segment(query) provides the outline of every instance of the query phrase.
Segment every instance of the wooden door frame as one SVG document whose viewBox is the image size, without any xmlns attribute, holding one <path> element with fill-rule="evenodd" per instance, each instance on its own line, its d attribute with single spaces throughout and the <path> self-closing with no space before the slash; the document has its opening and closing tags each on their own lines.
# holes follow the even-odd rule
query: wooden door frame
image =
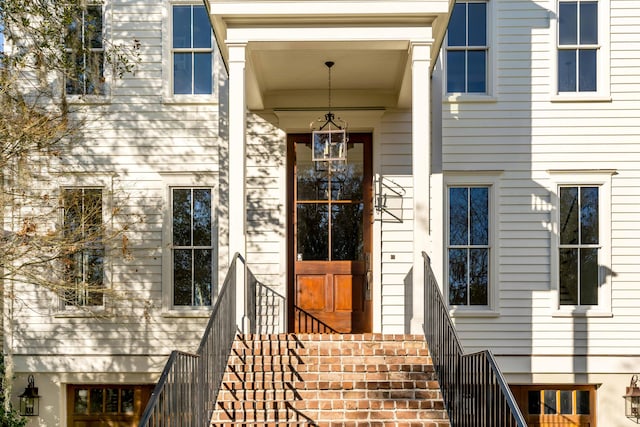
<svg viewBox="0 0 640 427">
<path fill-rule="evenodd" d="M 294 193 L 295 183 L 294 169 L 295 165 L 295 143 L 302 142 L 311 143 L 312 133 L 292 133 L 287 135 L 286 172 L 286 190 L 287 194 L 286 215 L 287 220 L 286 229 L 286 239 L 287 243 L 286 258 L 287 283 L 286 306 L 287 332 L 294 332 L 295 324 L 294 318 L 295 314 L 295 239 L 296 235 L 294 222 L 296 206 Z M 365 211 L 363 215 L 363 221 L 369 221 L 368 232 L 363 234 L 363 244 L 366 252 L 370 253 L 370 263 L 373 259 L 373 184 L 372 180 L 373 172 L 373 135 L 370 131 L 360 133 L 349 133 L 349 141 L 364 144 L 363 159 L 365 172 L 364 177 L 370 176 L 363 181 L 363 198 L 365 202 Z M 371 306 L 368 315 L 369 330 L 372 326 L 373 311 Z M 374 284 L 369 282 L 370 287 Z"/>
</svg>

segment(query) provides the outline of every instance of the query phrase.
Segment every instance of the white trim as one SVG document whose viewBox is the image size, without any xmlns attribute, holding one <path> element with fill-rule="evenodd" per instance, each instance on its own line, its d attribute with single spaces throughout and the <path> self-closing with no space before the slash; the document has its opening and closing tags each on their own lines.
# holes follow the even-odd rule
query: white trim
<svg viewBox="0 0 640 427">
<path fill-rule="evenodd" d="M 559 0 L 553 0 L 551 7 L 552 9 L 549 14 L 550 27 L 549 31 L 550 37 L 549 52 L 551 52 L 550 59 L 550 101 L 555 102 L 611 102 L 610 79 L 610 0 L 597 0 L 598 4 L 598 29 L 597 70 L 596 91 L 582 92 L 577 91 L 573 92 L 558 92 L 558 30 Z"/>
<path fill-rule="evenodd" d="M 477 173 L 456 173 L 444 172 L 443 199 L 444 230 L 443 249 L 443 295 L 448 302 L 448 253 L 447 249 L 449 238 L 449 187 L 456 186 L 483 186 L 489 188 L 489 244 L 490 254 L 489 267 L 488 302 L 487 306 L 450 306 L 451 315 L 457 317 L 490 317 L 499 315 L 499 293 L 500 289 L 499 272 L 499 253 L 500 245 L 498 244 L 499 228 L 498 210 L 500 198 L 500 183 L 501 171 L 485 171 Z"/>
<path fill-rule="evenodd" d="M 163 199 L 162 251 L 162 316 L 167 317 L 208 317 L 215 302 L 215 296 L 218 290 L 218 278 L 220 274 L 220 263 L 218 259 L 219 242 L 218 229 L 218 207 L 219 199 L 216 173 L 208 172 L 194 172 L 190 173 L 174 173 L 160 174 L 164 184 Z M 172 202 L 171 192 L 173 188 L 211 188 L 211 198 L 213 246 L 213 259 L 215 264 L 212 269 L 212 306 L 173 306 L 173 297 L 172 244 Z"/>
<path fill-rule="evenodd" d="M 551 217 L 552 226 L 550 239 L 551 243 L 551 271 L 550 286 L 551 296 L 550 300 L 554 317 L 608 317 L 612 316 L 611 272 L 611 195 L 612 177 L 616 172 L 612 170 L 556 170 L 548 172 L 551 178 L 550 199 L 552 208 Z M 599 257 L 599 276 L 600 286 L 598 294 L 598 306 L 571 306 L 559 304 L 559 261 L 558 256 L 559 236 L 559 208 L 558 187 L 567 185 L 584 186 L 599 186 L 599 223 L 600 243 L 601 247 Z"/>
</svg>

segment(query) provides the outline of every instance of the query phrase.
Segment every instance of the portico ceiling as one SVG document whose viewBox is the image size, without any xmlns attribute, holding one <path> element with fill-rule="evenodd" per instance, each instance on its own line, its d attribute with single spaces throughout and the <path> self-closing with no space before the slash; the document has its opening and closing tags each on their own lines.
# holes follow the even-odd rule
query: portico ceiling
<svg viewBox="0 0 640 427">
<path fill-rule="evenodd" d="M 214 31 L 226 61 L 229 44 L 246 44 L 246 67 L 247 107 L 254 110 L 273 109 L 324 109 L 328 102 L 328 72 L 325 62 L 332 60 L 335 64 L 331 71 L 331 105 L 336 108 L 393 108 L 410 106 L 411 80 L 410 48 L 412 43 L 429 43 L 435 46 L 430 57 L 435 60 L 444 32 L 450 4 L 449 0 L 417 1 L 384 1 L 380 0 L 360 1 L 229 1 L 207 0 Z"/>
</svg>

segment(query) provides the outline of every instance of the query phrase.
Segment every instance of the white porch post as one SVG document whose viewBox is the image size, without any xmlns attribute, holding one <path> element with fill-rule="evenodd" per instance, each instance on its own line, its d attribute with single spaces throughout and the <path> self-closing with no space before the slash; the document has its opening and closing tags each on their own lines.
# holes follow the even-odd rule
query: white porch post
<svg viewBox="0 0 640 427">
<path fill-rule="evenodd" d="M 413 254 L 413 281 L 411 333 L 418 334 L 423 333 L 424 301 L 424 275 L 422 251 L 428 252 L 429 236 L 429 211 L 431 166 L 430 107 L 430 43 L 422 42 L 418 43 L 412 43 L 410 52 L 412 64 L 412 161 L 413 183 L 413 213 L 414 217 L 413 238 L 414 245 Z"/>
<path fill-rule="evenodd" d="M 229 135 L 228 184 L 229 192 L 228 196 L 229 206 L 229 263 L 235 254 L 239 253 L 246 258 L 246 237 L 245 233 L 246 219 L 245 163 L 246 155 L 246 116 L 245 59 L 246 43 L 234 43 L 228 45 L 229 53 Z M 239 328 L 244 329 L 246 321 L 245 310 L 245 272 L 246 264 L 243 262 L 236 267 L 236 284 L 236 321 Z"/>
</svg>

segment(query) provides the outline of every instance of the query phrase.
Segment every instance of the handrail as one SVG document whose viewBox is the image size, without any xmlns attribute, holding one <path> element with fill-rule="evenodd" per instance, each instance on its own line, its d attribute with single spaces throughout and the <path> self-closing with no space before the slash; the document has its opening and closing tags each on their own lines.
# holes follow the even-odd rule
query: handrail
<svg viewBox="0 0 640 427">
<path fill-rule="evenodd" d="M 490 350 L 473 353 L 465 353 L 450 316 L 449 311 L 431 268 L 428 256 L 423 251 L 425 296 L 424 331 L 449 417 L 452 427 L 526 427 L 527 424 Z"/>
<path fill-rule="evenodd" d="M 208 424 L 214 409 L 215 400 L 219 391 L 232 345 L 237 331 L 236 314 L 237 263 L 238 259 L 245 265 L 245 261 L 240 254 L 235 254 L 211 314 L 196 354 L 173 351 L 170 356 L 142 416 L 139 427 L 186 427 L 203 426 Z M 245 294 L 255 294 L 255 282 L 251 280 Z M 241 278 L 243 287 L 245 278 Z"/>
</svg>

